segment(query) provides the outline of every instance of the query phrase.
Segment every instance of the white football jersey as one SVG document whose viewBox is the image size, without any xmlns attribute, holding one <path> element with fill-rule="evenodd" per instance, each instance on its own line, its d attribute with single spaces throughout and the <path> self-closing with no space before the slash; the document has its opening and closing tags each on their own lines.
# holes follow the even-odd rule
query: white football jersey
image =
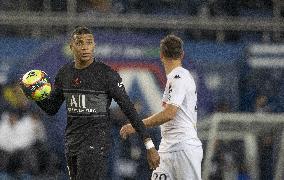
<svg viewBox="0 0 284 180">
<path fill-rule="evenodd" d="M 182 67 L 177 67 L 170 72 L 167 76 L 167 82 L 163 96 L 163 104 L 164 108 L 167 104 L 171 104 L 180 107 L 175 117 L 171 120 L 161 125 L 161 135 L 162 139 L 159 148 L 159 152 L 166 152 L 182 150 L 184 149 L 185 145 L 194 145 L 198 146 L 202 145 L 197 135 L 196 122 L 197 124 L 197 98 L 196 85 L 194 80 L 190 72 Z"/>
</svg>

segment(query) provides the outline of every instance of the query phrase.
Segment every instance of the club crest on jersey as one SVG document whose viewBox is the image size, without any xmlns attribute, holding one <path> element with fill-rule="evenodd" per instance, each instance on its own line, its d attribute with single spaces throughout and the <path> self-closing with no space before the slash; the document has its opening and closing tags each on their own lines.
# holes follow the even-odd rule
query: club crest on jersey
<svg viewBox="0 0 284 180">
<path fill-rule="evenodd" d="M 81 83 L 81 81 L 78 76 L 77 78 L 73 79 L 72 84 L 75 86 L 79 86 Z"/>
</svg>

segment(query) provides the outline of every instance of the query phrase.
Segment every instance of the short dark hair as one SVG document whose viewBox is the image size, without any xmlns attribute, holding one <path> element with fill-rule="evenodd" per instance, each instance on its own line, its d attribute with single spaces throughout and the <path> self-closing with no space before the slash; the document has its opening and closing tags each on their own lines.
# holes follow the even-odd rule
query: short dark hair
<svg viewBox="0 0 284 180">
<path fill-rule="evenodd" d="M 174 59 L 181 58 L 183 53 L 183 41 L 178 36 L 174 35 L 167 35 L 166 37 L 161 40 L 160 44 L 160 48 L 163 55 L 164 56 L 167 58 Z"/>
<path fill-rule="evenodd" d="M 76 26 L 71 35 L 71 39 L 72 38 L 76 35 L 91 34 L 92 34 L 91 30 L 84 26 Z"/>
</svg>

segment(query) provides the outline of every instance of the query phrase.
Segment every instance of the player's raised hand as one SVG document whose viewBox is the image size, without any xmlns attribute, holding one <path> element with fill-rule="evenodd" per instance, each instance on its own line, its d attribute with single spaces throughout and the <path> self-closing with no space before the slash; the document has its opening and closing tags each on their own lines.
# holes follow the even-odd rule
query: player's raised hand
<svg viewBox="0 0 284 180">
<path fill-rule="evenodd" d="M 133 128 L 131 124 L 127 124 L 123 126 L 120 131 L 120 136 L 124 139 L 125 139 L 131 134 L 135 133 L 136 132 L 134 128 Z"/>
<path fill-rule="evenodd" d="M 150 167 L 150 169 L 155 170 L 158 166 L 159 168 L 160 161 L 160 157 L 156 149 L 155 148 L 155 147 L 152 148 L 147 150 L 147 157 L 148 163 Z"/>
</svg>

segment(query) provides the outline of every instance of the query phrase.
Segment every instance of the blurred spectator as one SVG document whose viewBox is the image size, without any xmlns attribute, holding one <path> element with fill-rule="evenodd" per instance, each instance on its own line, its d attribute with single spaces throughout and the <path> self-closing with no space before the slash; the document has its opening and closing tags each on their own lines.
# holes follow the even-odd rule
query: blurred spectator
<svg viewBox="0 0 284 180">
<path fill-rule="evenodd" d="M 234 152 L 231 151 L 233 150 L 225 152 L 224 151 L 223 157 L 224 155 L 224 176 L 225 178 L 223 179 L 236 179 L 236 178 L 238 175 L 238 168 L 237 163 L 235 159 L 236 159 Z M 232 144 L 235 145 L 237 144 Z"/>
<path fill-rule="evenodd" d="M 158 9 L 159 5 L 158 0 L 147 1 L 139 0 L 127 0 L 126 4 L 125 2 L 123 3 L 127 5 L 126 10 L 127 13 L 144 14 L 151 14 L 159 12 Z"/>
<path fill-rule="evenodd" d="M 212 166 L 209 178 L 211 180 L 222 180 L 223 178 L 223 163 L 222 158 L 223 160 L 223 155 L 221 149 L 221 140 L 217 139 L 216 139 L 214 143 L 215 149 L 215 153 L 212 159 Z"/>
<path fill-rule="evenodd" d="M 77 0 L 77 12 L 85 12 L 102 13 L 110 13 L 112 10 L 112 4 L 111 0 L 83 0 L 81 1 Z"/>
<path fill-rule="evenodd" d="M 221 100 L 217 105 L 215 112 L 227 113 L 232 111 L 231 105 L 225 100 Z"/>
<path fill-rule="evenodd" d="M 44 11 L 44 0 L 0 0 L 0 10 L 13 11 L 22 10 L 33 11 L 37 12 Z M 52 11 L 66 11 L 67 7 L 67 1 L 65 0 L 50 0 L 50 4 L 48 4 L 48 6 L 50 5 Z"/>
<path fill-rule="evenodd" d="M 112 0 L 112 9 L 114 13 L 126 13 L 128 10 L 128 13 L 131 13 L 131 11 L 129 11 L 129 4 L 130 4 L 129 0 Z"/>
<path fill-rule="evenodd" d="M 0 10 L 9 11 L 14 10 L 18 10 L 19 7 L 18 0 L 0 0 Z"/>
<path fill-rule="evenodd" d="M 0 84 L 0 115 L 4 112 L 5 108 L 5 101 L 3 95 L 3 86 L 4 85 Z"/>
<path fill-rule="evenodd" d="M 256 97 L 254 111 L 258 113 L 265 112 L 270 112 L 270 109 L 268 105 L 268 97 L 264 95 L 260 95 Z"/>
<path fill-rule="evenodd" d="M 273 133 L 269 132 L 265 132 L 263 133 L 265 134 L 261 135 L 259 143 L 259 161 L 261 162 L 260 165 L 260 179 L 263 180 L 273 179 L 274 166 L 276 162 L 274 160 L 276 159 L 274 158 L 277 154 L 274 151 L 275 144 L 274 137 Z"/>
<path fill-rule="evenodd" d="M 262 180 L 273 179 L 273 164 L 276 164 L 273 162 L 273 158 L 276 154 L 273 150 L 276 142 L 274 141 L 274 137 L 273 133 L 264 131 L 259 138 L 259 142 L 258 145 L 259 149 L 259 153 L 260 169 L 260 179 Z M 270 107 L 268 103 L 269 101 L 267 96 L 263 95 L 257 95 L 255 102 L 254 108 L 254 112 L 259 113 L 263 113 L 272 112 Z"/>
<path fill-rule="evenodd" d="M 9 178 L 10 176 L 17 177 L 36 175 L 44 175 L 49 173 L 51 169 L 57 168 L 55 158 L 51 159 L 50 153 L 48 153 L 46 142 L 46 133 L 40 115 L 40 111 L 38 111 L 31 106 L 23 95 L 17 83 L 10 83 L 2 88 L 3 90 L 0 96 L 0 103 L 2 111 L 0 115 L 1 119 L 0 120 L 0 179 L 5 178 Z M 56 174 L 57 171 L 52 171 L 52 175 Z M 54 161 L 51 164 L 50 160 Z"/>
<path fill-rule="evenodd" d="M 240 96 L 241 104 L 240 111 L 261 112 L 283 112 L 283 98 L 284 93 L 283 89 L 284 85 L 283 86 L 284 71 L 280 69 L 269 69 L 271 70 L 263 69 L 251 69 L 245 75 L 241 76 L 240 87 Z"/>
<path fill-rule="evenodd" d="M 136 0 L 114 0 L 113 3 L 114 8 L 118 7 L 122 10 L 118 12 L 127 13 L 149 14 L 166 15 L 196 15 L 198 11 L 199 10 L 197 10 L 200 5 L 202 0 L 189 0 L 191 1 L 185 0 L 176 1 L 172 0 L 154 0 L 150 1 Z"/>
<path fill-rule="evenodd" d="M 67 9 L 67 0 L 50 0 L 50 4 L 52 12 L 53 11 L 66 11 Z"/>
<path fill-rule="evenodd" d="M 36 172 L 38 169 L 38 163 L 37 159 L 36 154 L 32 153 L 33 147 L 37 142 L 41 142 L 45 140 L 45 131 L 43 126 L 39 119 L 35 116 L 30 115 L 26 115 L 21 118 L 18 114 L 18 109 L 11 108 L 2 114 L 0 124 L 0 150 L 2 155 L 1 157 L 1 170 L 7 171 L 11 176 L 17 176 L 24 173 Z"/>
<path fill-rule="evenodd" d="M 94 10 L 94 11 L 102 13 L 108 13 L 110 12 L 112 7 L 111 0 L 90 0 L 92 7 Z"/>
<path fill-rule="evenodd" d="M 210 11 L 210 15 L 215 16 L 238 16 L 239 14 L 239 10 L 240 4 L 239 6 L 239 1 L 231 0 L 213 0 L 212 2 L 211 0 L 209 5 Z"/>
<path fill-rule="evenodd" d="M 215 180 L 231 179 L 230 180 L 241 178 L 247 178 L 241 180 L 248 180 L 249 178 L 246 167 L 245 168 L 244 155 L 244 145 L 242 141 L 229 141 L 217 140 L 214 144 L 215 148 L 215 153 L 212 160 L 212 166 L 210 176 L 210 178 L 208 179 Z"/>
<path fill-rule="evenodd" d="M 8 152 L 13 152 L 20 149 L 26 149 L 24 148 L 31 146 L 37 139 L 42 140 L 44 136 L 42 124 L 39 123 L 38 120 L 30 116 L 25 116 L 21 118 L 19 118 L 19 117 L 16 113 L 9 110 L 9 112 L 4 112 L 1 117 L 0 134 L 1 134 L 0 139 L 0 148 Z"/>
<path fill-rule="evenodd" d="M 43 0 L 29 0 L 27 1 L 28 5 L 27 3 L 28 9 L 30 11 L 37 11 L 35 12 L 43 11 L 44 7 L 43 2 L 45 1 Z"/>
<path fill-rule="evenodd" d="M 238 178 L 237 176 L 237 180 L 250 180 L 251 179 L 249 175 L 248 176 L 247 168 L 245 164 L 246 163 L 242 163 L 241 165 L 240 163 Z"/>
<path fill-rule="evenodd" d="M 79 12 L 79 13 L 88 11 L 92 10 L 92 8 L 91 4 L 89 0 L 78 0 L 76 1 L 77 7 L 77 12 Z"/>
<path fill-rule="evenodd" d="M 186 7 L 185 7 L 187 10 L 187 14 L 191 16 L 196 16 L 201 9 L 202 5 L 204 4 L 206 0 L 189 0 Z"/>
<path fill-rule="evenodd" d="M 11 82 L 11 83 L 4 86 L 3 89 L 3 99 L 8 103 L 6 104 L 12 108 L 17 109 L 20 116 L 24 114 L 25 112 L 29 111 L 31 105 L 30 103 L 24 95 L 18 83 L 19 82 Z"/>
</svg>

